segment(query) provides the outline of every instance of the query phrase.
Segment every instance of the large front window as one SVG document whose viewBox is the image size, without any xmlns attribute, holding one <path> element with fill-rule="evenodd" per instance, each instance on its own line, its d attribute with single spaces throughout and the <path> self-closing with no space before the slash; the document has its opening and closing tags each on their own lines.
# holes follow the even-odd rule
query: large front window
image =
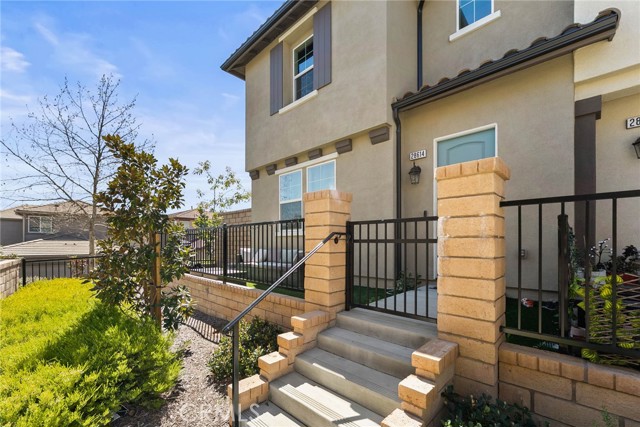
<svg viewBox="0 0 640 427">
<path fill-rule="evenodd" d="M 458 30 L 462 29 L 491 14 L 492 12 L 492 0 L 458 0 L 458 10 L 459 14 L 458 21 Z"/>
<path fill-rule="evenodd" d="M 280 220 L 287 220 L 302 218 L 302 171 L 298 170 L 290 173 L 284 174 L 280 176 L 280 188 L 279 192 L 280 212 Z"/>
<path fill-rule="evenodd" d="M 294 88 L 295 100 L 299 99 L 313 91 L 313 69 L 314 63 L 313 40 L 313 36 L 311 36 L 294 49 L 293 61 L 294 71 Z"/>
<path fill-rule="evenodd" d="M 52 217 L 44 216 L 28 216 L 28 233 L 39 233 L 48 234 L 53 233 L 53 222 Z"/>
</svg>

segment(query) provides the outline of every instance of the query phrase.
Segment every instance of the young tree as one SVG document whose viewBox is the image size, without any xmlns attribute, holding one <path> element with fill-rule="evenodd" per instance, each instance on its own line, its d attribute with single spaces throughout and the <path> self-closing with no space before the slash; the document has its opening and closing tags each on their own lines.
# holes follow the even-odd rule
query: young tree
<svg viewBox="0 0 640 427">
<path fill-rule="evenodd" d="M 233 206 L 242 202 L 250 200 L 251 194 L 246 191 L 232 169 L 227 166 L 225 172 L 216 176 L 211 173 L 211 164 L 208 160 L 199 163 L 193 172 L 197 175 L 205 175 L 209 186 L 208 194 L 201 190 L 197 190 L 198 197 L 202 199 L 209 198 L 198 205 L 198 216 L 194 222 L 197 228 L 205 228 L 219 226 L 222 222 L 222 218 L 221 214 Z"/>
<path fill-rule="evenodd" d="M 91 276 L 99 299 L 115 305 L 127 304 L 141 315 L 153 315 L 159 322 L 163 317 L 165 329 L 175 329 L 181 319 L 191 314 L 190 297 L 187 288 L 179 287 L 166 292 L 160 291 L 187 272 L 188 249 L 182 245 L 182 226 L 169 221 L 167 210 L 181 208 L 183 201 L 184 178 L 189 171 L 175 159 L 170 159 L 167 165 L 158 166 L 154 155 L 137 148 L 131 143 L 126 143 L 118 136 L 106 135 L 104 139 L 106 146 L 120 165 L 105 190 L 96 196 L 97 203 L 109 212 L 107 219 L 109 230 L 107 238 L 98 243 L 105 256 Z M 157 236 L 158 232 L 163 236 L 161 248 Z M 158 316 L 161 306 L 163 315 Z"/>
<path fill-rule="evenodd" d="M 119 81 L 112 76 L 104 75 L 93 92 L 80 83 L 72 87 L 66 79 L 58 94 L 52 99 L 46 96 L 39 100 L 37 111 L 29 114 L 27 123 L 21 124 L 13 123 L 8 137 L 0 139 L 7 156 L 7 167 L 13 168 L 17 179 L 7 182 L 1 194 L 6 200 L 33 202 L 67 201 L 76 204 L 78 210 L 86 215 L 91 254 L 95 254 L 95 231 L 99 213 L 97 206 L 96 196 L 113 175 L 119 162 L 108 149 L 103 136 L 116 133 L 124 140 L 135 141 L 140 126 L 133 115 L 135 99 L 122 103 L 118 100 Z M 141 146 L 148 148 L 151 144 L 146 141 Z"/>
</svg>

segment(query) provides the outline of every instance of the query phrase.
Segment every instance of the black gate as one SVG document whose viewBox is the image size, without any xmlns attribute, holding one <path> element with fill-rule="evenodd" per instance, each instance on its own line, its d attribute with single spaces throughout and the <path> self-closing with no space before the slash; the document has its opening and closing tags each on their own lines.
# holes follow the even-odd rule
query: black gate
<svg viewBox="0 0 640 427">
<path fill-rule="evenodd" d="M 347 308 L 360 307 L 423 320 L 435 321 L 437 314 L 437 297 L 435 268 L 437 243 L 436 232 L 437 216 L 425 216 L 415 218 L 363 221 L 347 222 L 347 232 L 349 236 L 347 251 Z"/>
</svg>

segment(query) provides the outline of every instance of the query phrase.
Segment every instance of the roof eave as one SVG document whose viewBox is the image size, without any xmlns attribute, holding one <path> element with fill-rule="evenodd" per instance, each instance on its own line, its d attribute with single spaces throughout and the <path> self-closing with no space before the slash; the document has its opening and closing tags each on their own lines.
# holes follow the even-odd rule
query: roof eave
<svg viewBox="0 0 640 427">
<path fill-rule="evenodd" d="M 454 78 L 448 81 L 423 90 L 392 103 L 392 109 L 400 111 L 406 111 L 471 88 L 506 75 L 564 55 L 585 46 L 604 40 L 612 40 L 618 26 L 620 14 L 619 10 L 614 10 L 609 15 L 589 23 L 574 31 L 566 33 L 544 41 L 518 52 Z"/>
<path fill-rule="evenodd" d="M 296 20 L 309 10 L 319 0 L 286 0 L 274 14 L 270 17 L 221 65 L 221 69 L 243 80 L 245 79 L 244 66 L 252 59 L 279 35 L 285 31 L 292 23 L 285 27 L 277 28 L 282 22 L 293 14 L 297 16 Z M 263 47 L 255 50 L 255 44 L 264 43 Z"/>
</svg>

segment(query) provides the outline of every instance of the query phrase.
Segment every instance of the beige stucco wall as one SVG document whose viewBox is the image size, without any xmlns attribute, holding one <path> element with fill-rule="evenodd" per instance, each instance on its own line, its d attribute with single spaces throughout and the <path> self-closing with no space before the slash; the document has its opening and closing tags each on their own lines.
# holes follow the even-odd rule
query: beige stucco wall
<svg viewBox="0 0 640 427">
<path fill-rule="evenodd" d="M 352 218 L 359 220 L 378 218 L 389 218 L 393 216 L 394 208 L 393 185 L 393 161 L 394 146 L 391 140 L 374 145 L 371 144 L 367 133 L 353 137 L 352 142 L 353 150 L 339 155 L 336 159 L 336 189 L 343 192 L 348 192 L 354 195 L 352 205 Z M 252 181 L 252 222 L 279 220 L 279 204 L 278 200 L 279 182 L 279 174 L 269 175 L 262 169 L 259 179 Z M 333 145 L 325 145 L 322 150 L 325 156 L 335 152 Z M 306 188 L 306 170 L 303 170 L 303 188 Z M 304 156 L 298 160 L 303 161 L 309 160 Z M 285 164 L 281 162 L 278 168 L 284 168 Z"/>
<path fill-rule="evenodd" d="M 601 42 L 578 50 L 574 53 L 575 65 L 576 99 L 582 99 L 602 94 L 604 99 L 611 99 L 636 93 L 640 93 L 640 25 L 640 2 L 629 0 L 610 0 L 606 1 L 578 0 L 575 4 L 575 18 L 576 22 L 584 23 L 590 21 L 599 11 L 609 8 L 617 8 L 621 13 L 620 23 L 614 38 L 611 42 Z"/>
<path fill-rule="evenodd" d="M 640 115 L 640 93 L 603 103 L 601 116 L 596 125 L 596 168 L 597 192 L 607 192 L 640 189 L 640 163 L 631 144 L 640 137 L 640 128 L 630 129 L 625 129 L 625 118 Z M 640 243 L 640 222 L 638 215 L 640 211 L 640 197 L 630 199 L 621 199 L 618 203 L 618 244 L 619 252 L 626 246 L 632 244 L 638 247 Z M 598 222 L 596 232 L 597 241 L 611 236 L 611 202 L 598 202 Z"/>
<path fill-rule="evenodd" d="M 549 37 L 556 36 L 567 26 L 573 22 L 573 1 L 508 1 L 495 0 L 494 10 L 500 10 L 501 16 L 492 22 L 451 42 L 448 37 L 456 31 L 457 2 L 453 0 L 430 0 L 425 3 L 423 43 L 424 59 L 424 82 L 432 86 L 444 77 L 452 78 L 465 69 L 474 69 L 486 61 L 500 59 L 509 49 L 522 49 L 527 47 L 537 38 L 542 36 Z M 588 19 L 593 20 L 597 13 Z"/>
<path fill-rule="evenodd" d="M 403 137 L 402 167 L 404 211 L 402 216 L 420 216 L 426 208 L 431 215 L 434 211 L 433 177 L 435 153 L 434 139 L 494 123 L 497 125 L 497 153 L 513 171 L 505 193 L 508 200 L 566 195 L 573 194 L 573 159 L 574 109 L 572 75 L 573 71 L 571 54 L 510 75 L 464 92 L 409 111 L 402 115 Z M 537 210 L 527 207 L 524 211 L 523 249 L 528 250 L 528 257 L 523 260 L 524 286 L 537 287 L 537 227 Z M 506 257 L 509 285 L 513 284 L 517 262 L 517 225 L 515 208 L 505 210 L 507 244 Z M 554 226 L 546 229 L 543 238 L 543 258 L 545 282 L 551 283 L 556 274 L 556 256 L 557 237 Z M 412 163 L 408 160 L 409 152 L 426 148 L 429 156 L 416 162 L 423 169 L 420 185 L 411 185 L 407 175 Z M 545 224 L 555 224 L 557 212 L 544 211 L 543 218 Z"/>
<path fill-rule="evenodd" d="M 332 83 L 318 90 L 318 95 L 288 111 L 270 116 L 269 102 L 269 52 L 277 43 L 277 39 L 246 66 L 246 169 L 251 170 L 347 137 L 358 132 L 374 128 L 387 122 L 389 103 L 383 86 L 386 79 L 386 2 L 366 2 L 337 1 L 332 3 Z M 319 3 L 316 7 L 321 8 L 325 3 Z M 285 86 L 292 83 L 285 80 Z"/>
</svg>

